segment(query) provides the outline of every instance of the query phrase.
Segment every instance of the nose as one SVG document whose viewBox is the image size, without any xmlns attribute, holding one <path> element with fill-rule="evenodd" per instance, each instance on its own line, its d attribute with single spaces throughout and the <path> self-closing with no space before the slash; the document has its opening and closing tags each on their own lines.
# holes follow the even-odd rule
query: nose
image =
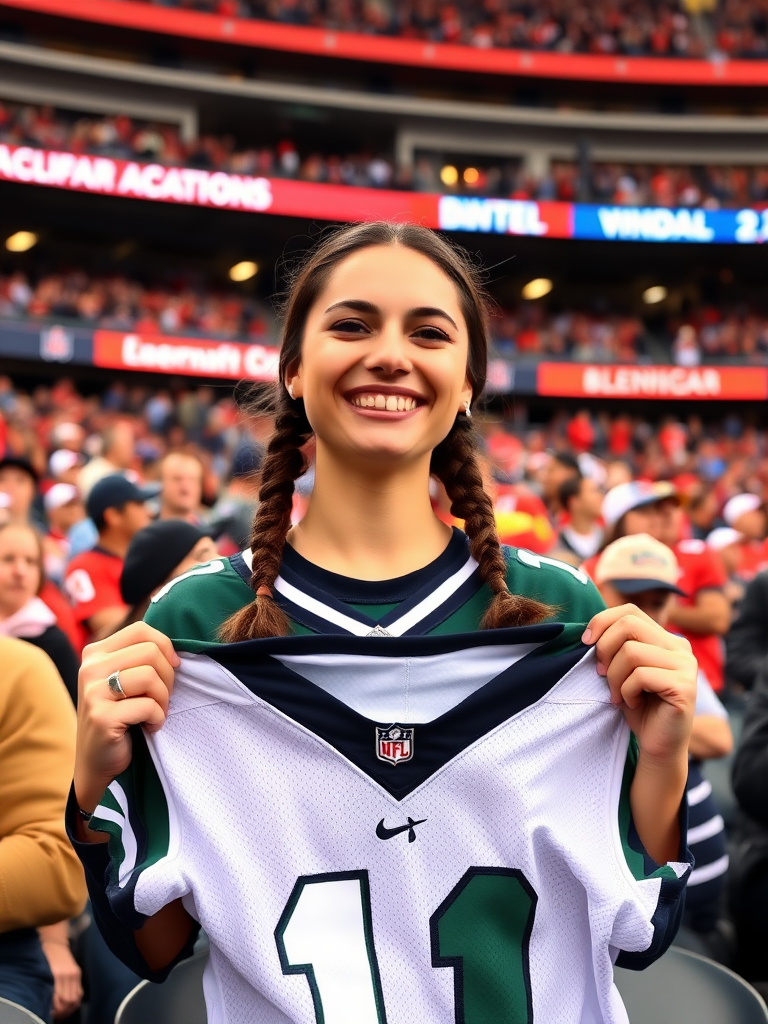
<svg viewBox="0 0 768 1024">
<path fill-rule="evenodd" d="M 413 365 L 408 354 L 408 339 L 404 336 L 402 327 L 397 321 L 386 321 L 380 332 L 376 335 L 364 362 L 366 369 L 379 372 L 389 376 L 401 376 L 411 372 Z"/>
</svg>

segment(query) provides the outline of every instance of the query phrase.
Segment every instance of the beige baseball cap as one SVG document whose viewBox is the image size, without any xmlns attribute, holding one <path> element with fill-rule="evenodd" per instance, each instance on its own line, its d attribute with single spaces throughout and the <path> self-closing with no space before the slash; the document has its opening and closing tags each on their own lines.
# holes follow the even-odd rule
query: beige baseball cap
<svg viewBox="0 0 768 1024">
<path fill-rule="evenodd" d="M 677 585 L 681 573 L 676 557 L 670 548 L 645 533 L 620 538 L 607 546 L 602 553 L 595 567 L 594 576 L 596 584 L 608 582 L 623 594 L 637 594 L 648 590 L 661 589 L 687 596 Z"/>
</svg>

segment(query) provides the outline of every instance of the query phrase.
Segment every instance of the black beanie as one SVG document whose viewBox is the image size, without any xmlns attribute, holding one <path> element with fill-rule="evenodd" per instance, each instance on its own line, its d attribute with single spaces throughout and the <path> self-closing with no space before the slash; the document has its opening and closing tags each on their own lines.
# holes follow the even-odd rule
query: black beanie
<svg viewBox="0 0 768 1024">
<path fill-rule="evenodd" d="M 169 519 L 154 522 L 137 532 L 131 540 L 125 559 L 120 582 L 122 599 L 130 606 L 138 605 L 148 597 L 155 589 L 163 584 L 174 569 L 207 534 L 197 527 L 181 519 Z"/>
</svg>

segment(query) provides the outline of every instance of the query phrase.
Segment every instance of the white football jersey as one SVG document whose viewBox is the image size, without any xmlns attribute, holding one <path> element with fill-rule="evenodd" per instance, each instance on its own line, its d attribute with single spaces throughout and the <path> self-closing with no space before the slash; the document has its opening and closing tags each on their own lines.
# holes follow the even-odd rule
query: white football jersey
<svg viewBox="0 0 768 1024">
<path fill-rule="evenodd" d="M 212 947 L 204 981 L 209 1024 L 608 1024 L 628 1021 L 612 977 L 619 952 L 651 954 L 691 867 L 687 862 L 654 865 L 634 836 L 628 807 L 632 768 L 629 731 L 575 626 L 544 626 L 431 637 L 298 636 L 211 647 L 205 653 L 183 655 L 165 727 L 135 741 L 132 767 L 109 788 L 90 825 L 110 832 L 111 879 L 107 892 L 114 913 L 133 928 L 178 897 L 207 932 Z"/>
</svg>

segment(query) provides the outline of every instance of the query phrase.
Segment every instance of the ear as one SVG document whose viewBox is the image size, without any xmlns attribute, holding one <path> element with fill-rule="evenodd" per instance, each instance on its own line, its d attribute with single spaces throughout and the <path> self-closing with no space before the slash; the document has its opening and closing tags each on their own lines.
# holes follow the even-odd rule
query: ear
<svg viewBox="0 0 768 1024">
<path fill-rule="evenodd" d="M 285 381 L 285 386 L 287 390 L 292 388 L 292 398 L 298 399 L 303 397 L 303 391 L 302 368 L 300 363 L 297 365 L 289 368 Z"/>
<path fill-rule="evenodd" d="M 466 379 L 460 395 L 460 407 L 457 414 L 465 415 L 468 405 L 471 405 L 473 394 L 473 388 L 467 377 Z"/>
</svg>

